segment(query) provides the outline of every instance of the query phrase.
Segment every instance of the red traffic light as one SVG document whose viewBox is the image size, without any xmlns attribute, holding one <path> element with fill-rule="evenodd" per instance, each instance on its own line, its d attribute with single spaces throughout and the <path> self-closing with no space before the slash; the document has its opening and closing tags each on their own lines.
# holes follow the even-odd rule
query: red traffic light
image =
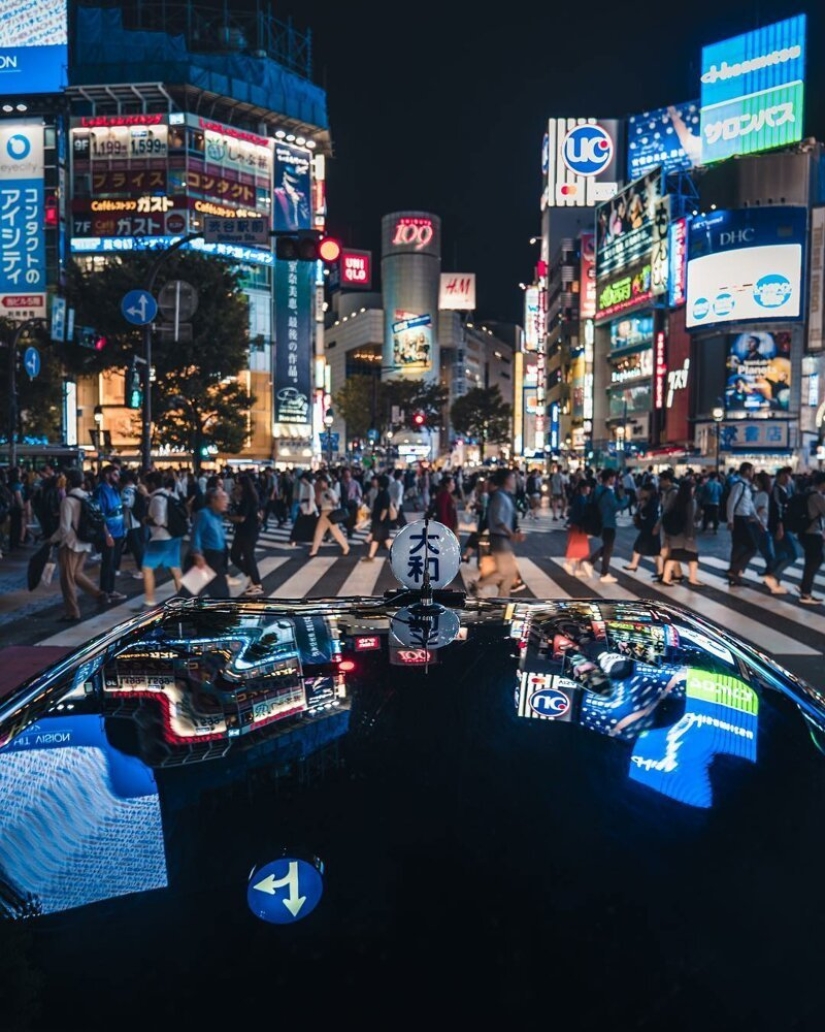
<svg viewBox="0 0 825 1032">
<path fill-rule="evenodd" d="M 318 257 L 326 263 L 335 263 L 340 257 L 342 248 L 339 241 L 331 237 L 322 237 L 318 243 Z"/>
<path fill-rule="evenodd" d="M 424 413 L 420 412 L 414 412 L 412 419 L 414 426 L 419 427 L 423 426 L 425 422 L 425 417 Z"/>
</svg>

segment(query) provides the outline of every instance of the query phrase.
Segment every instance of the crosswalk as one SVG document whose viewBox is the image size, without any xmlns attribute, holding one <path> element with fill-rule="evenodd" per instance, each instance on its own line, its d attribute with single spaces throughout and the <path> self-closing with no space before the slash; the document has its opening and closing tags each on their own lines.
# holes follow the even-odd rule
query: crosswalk
<svg viewBox="0 0 825 1032">
<path fill-rule="evenodd" d="M 745 572 L 743 586 L 728 588 L 725 559 L 709 556 L 700 559 L 700 587 L 690 587 L 685 583 L 666 587 L 652 579 L 652 565 L 642 565 L 633 573 L 621 570 L 627 559 L 615 554 L 613 568 L 619 580 L 614 584 L 603 584 L 598 577 L 582 578 L 569 575 L 564 568 L 563 541 L 548 540 L 556 554 L 517 558 L 524 587 L 514 598 L 596 598 L 669 602 L 688 608 L 774 655 L 809 657 L 825 654 L 825 606 L 804 609 L 797 602 L 802 569 L 801 559 L 785 573 L 783 580 L 790 592 L 786 596 L 771 596 L 754 568 Z M 381 596 L 398 588 L 383 548 L 372 564 L 359 561 L 365 552 L 366 531 L 358 532 L 349 556 L 343 557 L 337 543 L 323 545 L 317 557 L 308 559 L 306 547 L 292 548 L 285 536 L 270 528 L 263 536 L 259 568 L 267 597 L 278 599 L 322 599 Z M 39 644 L 76 645 L 134 615 L 135 598 L 100 612 L 45 639 Z M 452 587 L 465 590 L 478 575 L 476 564 L 463 564 Z M 170 581 L 157 587 L 158 602 L 171 597 L 174 587 Z M 816 579 L 814 592 L 825 595 L 825 572 Z M 244 581 L 232 587 L 232 595 L 239 595 L 245 587 Z"/>
</svg>

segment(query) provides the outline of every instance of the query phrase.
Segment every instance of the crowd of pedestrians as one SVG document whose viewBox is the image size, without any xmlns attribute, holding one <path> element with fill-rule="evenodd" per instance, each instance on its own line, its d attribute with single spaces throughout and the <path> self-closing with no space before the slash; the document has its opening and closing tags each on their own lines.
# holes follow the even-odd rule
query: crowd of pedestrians
<svg viewBox="0 0 825 1032">
<path fill-rule="evenodd" d="M 55 545 L 66 621 L 79 620 L 79 590 L 105 605 L 125 600 L 116 578 L 128 576 L 144 582 L 140 608 L 155 606 L 158 570 L 167 570 L 178 593 L 188 567 L 208 565 L 215 575 L 203 593 L 227 598 L 230 586 L 242 584 L 242 598 L 261 597 L 265 592 L 255 555 L 260 533 L 272 523 L 289 529 L 289 542 L 313 560 L 326 540 L 336 544 L 344 557 L 350 553 L 356 529 L 367 530 L 365 563 L 390 550 L 394 533 L 412 513 L 427 514 L 462 536 L 462 561 L 478 563 L 479 576 L 469 587 L 475 595 L 488 588 L 503 598 L 524 587 L 514 546 L 524 539 L 524 524 L 537 518 L 547 496 L 548 517 L 566 530 L 564 569 L 570 576 L 597 577 L 604 584 L 617 583 L 613 567 L 618 515 L 628 513 L 636 531 L 625 572 L 637 573 L 649 562 L 651 579 L 666 587 L 682 581 L 699 587 L 699 541 L 703 535 L 731 534 L 727 578 L 730 588 L 742 585 L 746 569 L 754 562 L 771 595 L 788 595 L 783 574 L 802 555 L 804 559 L 799 602 L 816 606 L 824 600 L 813 594 L 814 578 L 822 565 L 825 522 L 825 472 L 796 476 L 788 465 L 771 473 L 746 461 L 729 471 L 691 472 L 676 477 L 672 469 L 566 469 L 556 463 L 545 477 L 539 469 L 500 468 L 469 473 L 460 468 L 441 471 L 425 466 L 376 472 L 347 465 L 317 471 L 266 467 L 254 472 L 226 469 L 197 476 L 188 468 L 140 471 L 112 461 L 94 472 L 45 468 L 36 476 L 17 469 L 0 471 L 0 530 L 4 549 L 14 552 L 49 540 Z M 77 537 L 80 500 L 88 495 L 105 517 L 105 536 L 95 547 Z M 791 528 L 789 509 L 793 495 L 804 496 L 805 520 Z M 173 527 L 172 516 L 183 506 L 186 525 Z M 123 557 L 131 555 L 134 567 L 123 569 Z M 86 572 L 96 562 L 97 577 Z"/>
</svg>

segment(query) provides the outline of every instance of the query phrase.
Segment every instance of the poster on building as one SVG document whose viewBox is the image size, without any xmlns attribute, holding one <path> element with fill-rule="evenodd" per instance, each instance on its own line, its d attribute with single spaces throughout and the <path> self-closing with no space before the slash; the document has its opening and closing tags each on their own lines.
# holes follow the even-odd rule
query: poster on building
<svg viewBox="0 0 825 1032">
<path fill-rule="evenodd" d="M 616 271 L 622 270 L 639 261 L 649 259 L 653 248 L 658 203 L 662 199 L 661 168 L 628 185 L 609 201 L 598 206 L 596 210 L 596 275 L 597 281 Z"/>
<path fill-rule="evenodd" d="M 455 310 L 474 311 L 476 306 L 476 278 L 474 273 L 461 274 L 453 273 L 440 273 L 439 310 Z"/>
<path fill-rule="evenodd" d="M 427 314 L 413 317 L 400 318 L 392 324 L 393 364 L 402 371 L 427 371 L 431 369 L 433 344 L 431 315 Z"/>
<path fill-rule="evenodd" d="M 307 230 L 312 228 L 311 213 L 311 156 L 308 150 L 276 141 L 275 146 L 274 187 L 272 198 L 274 227 L 275 231 L 286 231 Z"/>
<path fill-rule="evenodd" d="M 791 334 L 787 332 L 750 332 L 730 336 L 728 342 L 725 408 L 727 412 L 738 412 L 787 413 L 790 405 L 791 371 Z"/>
<path fill-rule="evenodd" d="M 700 102 L 695 100 L 645 112 L 627 119 L 627 177 L 629 181 L 638 179 L 659 166 L 668 174 L 688 171 L 701 163 Z"/>
<path fill-rule="evenodd" d="M 274 393 L 274 423 L 310 425 L 311 421 L 311 369 L 313 340 L 314 266 L 312 262 L 296 261 L 277 261 L 274 267 L 275 282 L 276 330 Z"/>
<path fill-rule="evenodd" d="M 44 129 L 41 120 L 29 119 L 3 123 L 0 127 L 0 153 L 3 157 L 3 176 L 0 180 L 0 204 L 3 214 L 3 260 L 0 269 L 0 314 L 12 319 L 46 318 L 46 264 L 44 220 Z"/>
</svg>

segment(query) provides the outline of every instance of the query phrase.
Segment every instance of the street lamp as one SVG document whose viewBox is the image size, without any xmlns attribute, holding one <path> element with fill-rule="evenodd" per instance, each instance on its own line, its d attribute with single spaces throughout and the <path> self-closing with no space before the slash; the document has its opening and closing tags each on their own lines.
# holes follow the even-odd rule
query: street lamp
<svg viewBox="0 0 825 1032">
<path fill-rule="evenodd" d="M 715 462 L 717 473 L 719 469 L 720 449 L 721 425 L 724 418 L 725 412 L 720 403 L 712 409 L 712 417 L 714 421 L 716 434 L 715 449 Z"/>
<path fill-rule="evenodd" d="M 323 419 L 323 421 L 326 428 L 327 446 L 328 458 L 327 465 L 330 470 L 332 466 L 332 433 L 331 428 L 334 421 L 334 413 L 331 407 L 326 410 Z"/>
</svg>

